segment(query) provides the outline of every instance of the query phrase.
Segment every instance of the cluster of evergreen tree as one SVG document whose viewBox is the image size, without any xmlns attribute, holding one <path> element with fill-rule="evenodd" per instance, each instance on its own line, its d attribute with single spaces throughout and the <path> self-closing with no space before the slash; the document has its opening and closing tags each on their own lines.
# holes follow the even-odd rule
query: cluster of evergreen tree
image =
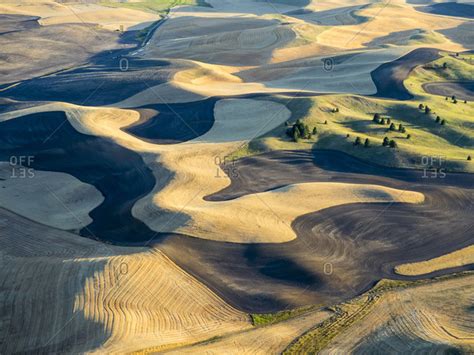
<svg viewBox="0 0 474 355">
<path fill-rule="evenodd" d="M 360 146 L 362 145 L 362 141 L 360 137 L 356 137 L 355 141 L 354 142 L 354 146 Z M 363 146 L 366 148 L 370 147 L 370 142 L 369 138 L 366 138 L 364 142 Z"/>
<path fill-rule="evenodd" d="M 292 138 L 296 143 L 300 139 L 311 139 L 313 135 L 317 134 L 317 129 L 315 126 L 312 131 L 310 130 L 309 126 L 305 124 L 299 119 L 298 119 L 286 132 L 288 136 Z"/>
<path fill-rule="evenodd" d="M 389 128 L 390 131 L 398 131 L 402 133 L 406 133 L 406 128 L 401 124 L 398 125 L 398 129 L 394 123 L 392 123 Z"/>
<path fill-rule="evenodd" d="M 379 115 L 381 114 L 375 113 L 373 117 L 373 121 L 376 123 L 380 124 L 384 124 L 383 125 L 387 123 L 386 118 L 385 120 L 385 118 L 383 118 Z M 390 121 L 390 118 L 387 119 L 387 120 Z M 388 124 L 389 123 L 391 122 L 388 122 Z"/>
<path fill-rule="evenodd" d="M 404 124 L 399 124 L 398 127 L 392 122 L 390 118 L 386 118 L 386 119 L 381 117 L 380 114 L 376 113 L 375 112 L 373 119 L 374 122 L 384 125 L 387 124 L 389 125 L 389 130 L 392 131 L 398 131 L 402 133 L 406 133 L 406 128 L 402 125 Z"/>
<path fill-rule="evenodd" d="M 447 121 L 445 119 L 441 119 L 440 116 L 437 116 L 435 120 L 435 122 L 441 125 L 446 125 Z"/>
<path fill-rule="evenodd" d="M 397 144 L 395 140 L 391 140 L 387 137 L 384 137 L 384 139 L 382 145 L 382 146 L 386 147 L 387 146 L 391 148 L 397 148 Z"/>
</svg>

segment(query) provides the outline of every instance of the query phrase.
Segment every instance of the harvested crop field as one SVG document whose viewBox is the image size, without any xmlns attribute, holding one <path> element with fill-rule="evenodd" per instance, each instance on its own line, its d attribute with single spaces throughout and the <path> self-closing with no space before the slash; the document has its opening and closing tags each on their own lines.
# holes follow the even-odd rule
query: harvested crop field
<svg viewBox="0 0 474 355">
<path fill-rule="evenodd" d="M 5 1 L 0 4 L 0 290 L 0 353 L 197 353 L 231 354 L 473 352 L 472 304 L 474 165 L 473 50 L 471 4 L 424 1 L 270 0 L 41 0 Z"/>
</svg>

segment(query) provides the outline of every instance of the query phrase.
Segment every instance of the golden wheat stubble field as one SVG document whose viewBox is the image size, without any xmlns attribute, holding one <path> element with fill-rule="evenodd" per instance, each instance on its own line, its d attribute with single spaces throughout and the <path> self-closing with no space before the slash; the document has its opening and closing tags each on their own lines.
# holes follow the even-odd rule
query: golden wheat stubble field
<svg viewBox="0 0 474 355">
<path fill-rule="evenodd" d="M 269 353 L 473 352 L 472 235 L 470 221 L 474 182 L 471 159 L 474 144 L 472 90 L 474 68 L 472 7 L 469 3 L 378 1 L 247 0 L 21 1 L 5 0 L 0 5 L 0 238 L 1 286 L 0 343 L 1 353 Z"/>
</svg>

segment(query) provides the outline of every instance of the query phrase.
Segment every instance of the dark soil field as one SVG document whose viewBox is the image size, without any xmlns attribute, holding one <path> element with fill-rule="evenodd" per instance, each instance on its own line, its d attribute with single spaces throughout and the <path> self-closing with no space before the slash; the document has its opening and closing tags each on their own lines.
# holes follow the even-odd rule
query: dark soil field
<svg viewBox="0 0 474 355">
<path fill-rule="evenodd" d="M 311 182 L 344 182 L 382 185 L 425 193 L 426 201 L 422 205 L 399 204 L 351 204 L 331 208 L 297 218 L 292 225 L 298 236 L 296 240 L 281 244 L 251 244 L 219 243 L 178 236 L 165 239 L 159 246 L 181 266 L 195 275 L 237 307 L 251 312 L 266 312 L 313 303 L 334 302 L 350 298 L 369 288 L 380 278 L 411 279 L 394 274 L 393 267 L 398 264 L 428 259 L 472 244 L 471 221 L 474 193 L 474 175 L 449 173 L 443 178 L 429 178 L 432 171 L 389 169 L 361 161 L 339 152 L 329 151 L 282 151 L 242 159 L 233 166 L 232 185 L 218 193 L 207 197 L 207 200 L 225 200 L 251 193 L 266 191 L 292 183 Z M 448 273 L 454 270 L 445 270 L 436 274 Z M 458 269 L 472 269 L 471 265 Z"/>
<path fill-rule="evenodd" d="M 466 82 L 444 82 L 428 83 L 423 85 L 423 89 L 430 94 L 448 97 L 452 97 L 453 95 L 459 100 L 465 100 L 470 101 L 474 100 L 474 81 Z"/>
<path fill-rule="evenodd" d="M 416 66 L 430 62 L 440 58 L 439 50 L 431 48 L 419 48 L 392 62 L 387 63 L 380 66 L 370 74 L 377 88 L 377 92 L 376 97 L 381 97 L 402 100 L 408 100 L 414 97 L 403 85 L 403 81 L 407 78 L 410 73 Z"/>
<path fill-rule="evenodd" d="M 444 3 L 438 3 L 426 6 L 420 7 L 415 8 L 420 11 L 438 15 L 458 17 L 466 18 L 470 18 L 470 19 L 474 18 L 474 5 L 467 3 L 448 2 Z"/>
</svg>

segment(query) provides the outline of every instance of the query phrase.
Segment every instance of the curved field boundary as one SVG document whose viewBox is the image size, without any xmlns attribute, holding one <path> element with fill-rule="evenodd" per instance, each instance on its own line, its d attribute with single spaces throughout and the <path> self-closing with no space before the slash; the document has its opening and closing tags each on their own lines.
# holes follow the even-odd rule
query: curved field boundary
<svg viewBox="0 0 474 355">
<path fill-rule="evenodd" d="M 437 3 L 426 6 L 415 7 L 416 10 L 422 12 L 438 15 L 466 18 L 470 19 L 474 19 L 474 8 L 473 4 L 452 2 L 448 2 L 446 3 Z"/>
<path fill-rule="evenodd" d="M 456 81 L 452 82 L 438 82 L 426 83 L 422 85 L 423 90 L 430 94 L 442 96 L 449 97 L 455 96 L 458 100 L 474 100 L 474 81 Z"/>
<path fill-rule="evenodd" d="M 428 260 L 419 262 L 399 265 L 395 267 L 395 272 L 401 275 L 414 276 L 429 274 L 441 270 L 451 268 L 456 268 L 472 265 L 474 269 L 474 244 L 465 248 Z"/>
<path fill-rule="evenodd" d="M 80 231 L 81 235 L 119 243 L 126 241 L 128 235 L 133 235 L 136 243 L 146 241 L 157 235 L 143 223 L 132 216 L 131 209 L 134 203 L 152 190 L 155 185 L 155 179 L 149 168 L 138 154 L 109 140 L 79 133 L 67 119 L 65 112 L 56 111 L 30 114 L 0 123 L 0 160 L 8 162 L 11 156 L 24 156 L 33 157 L 30 167 L 34 169 L 67 173 L 84 182 L 95 186 L 106 199 L 89 214 L 94 221 Z"/>
<path fill-rule="evenodd" d="M 206 100 L 188 103 L 176 104 L 149 105 L 135 109 L 140 112 L 140 120 L 130 126 L 122 128 L 123 131 L 151 143 L 158 144 L 175 144 L 191 140 L 201 136 L 209 131 L 212 127 L 214 123 L 214 108 L 217 98 L 212 98 Z"/>
<path fill-rule="evenodd" d="M 427 281 L 405 282 L 386 280 L 381 280 L 374 288 L 360 296 L 348 302 L 337 305 L 331 308 L 336 312 L 333 316 L 322 323 L 317 325 L 312 329 L 293 341 L 282 353 L 286 355 L 292 354 L 313 353 L 319 353 L 325 349 L 337 336 L 348 330 L 366 317 L 386 298 L 389 293 L 393 293 L 400 292 L 406 289 L 427 286 L 431 286 L 435 287 L 438 283 L 449 280 L 454 280 L 471 276 L 472 278 L 473 272 L 450 275 Z"/>
<path fill-rule="evenodd" d="M 404 86 L 403 81 L 408 78 L 409 74 L 415 67 L 435 60 L 441 57 L 438 49 L 426 48 L 419 48 L 392 62 L 386 63 L 380 66 L 375 70 L 370 73 L 377 90 L 375 97 L 391 98 L 401 100 L 408 100 L 413 98 L 413 97 Z"/>
<path fill-rule="evenodd" d="M 469 207 L 474 197 L 474 174 L 448 173 L 445 179 L 423 179 L 423 170 L 391 169 L 364 162 L 338 151 L 280 151 L 242 159 L 222 169 L 230 172 L 232 184 L 223 190 L 205 198 L 214 201 L 226 200 L 277 188 L 295 183 L 332 181 L 380 185 L 422 192 L 426 198 L 425 204 L 415 205 L 394 203 L 378 204 L 366 204 L 362 203 L 333 207 L 297 218 L 291 226 L 299 237 L 290 242 L 279 244 L 255 244 L 221 243 L 178 236 L 161 241 L 160 246 L 173 260 L 214 289 L 231 303 L 244 310 L 256 313 L 278 311 L 289 305 L 294 307 L 318 303 L 326 304 L 359 294 L 384 277 L 409 280 L 418 278 L 396 275 L 392 269 L 401 263 L 425 260 L 473 244 Z M 421 277 L 426 278 L 470 268 L 470 266 L 443 270 Z M 189 255 L 195 255 L 197 259 L 190 260 Z"/>
</svg>

